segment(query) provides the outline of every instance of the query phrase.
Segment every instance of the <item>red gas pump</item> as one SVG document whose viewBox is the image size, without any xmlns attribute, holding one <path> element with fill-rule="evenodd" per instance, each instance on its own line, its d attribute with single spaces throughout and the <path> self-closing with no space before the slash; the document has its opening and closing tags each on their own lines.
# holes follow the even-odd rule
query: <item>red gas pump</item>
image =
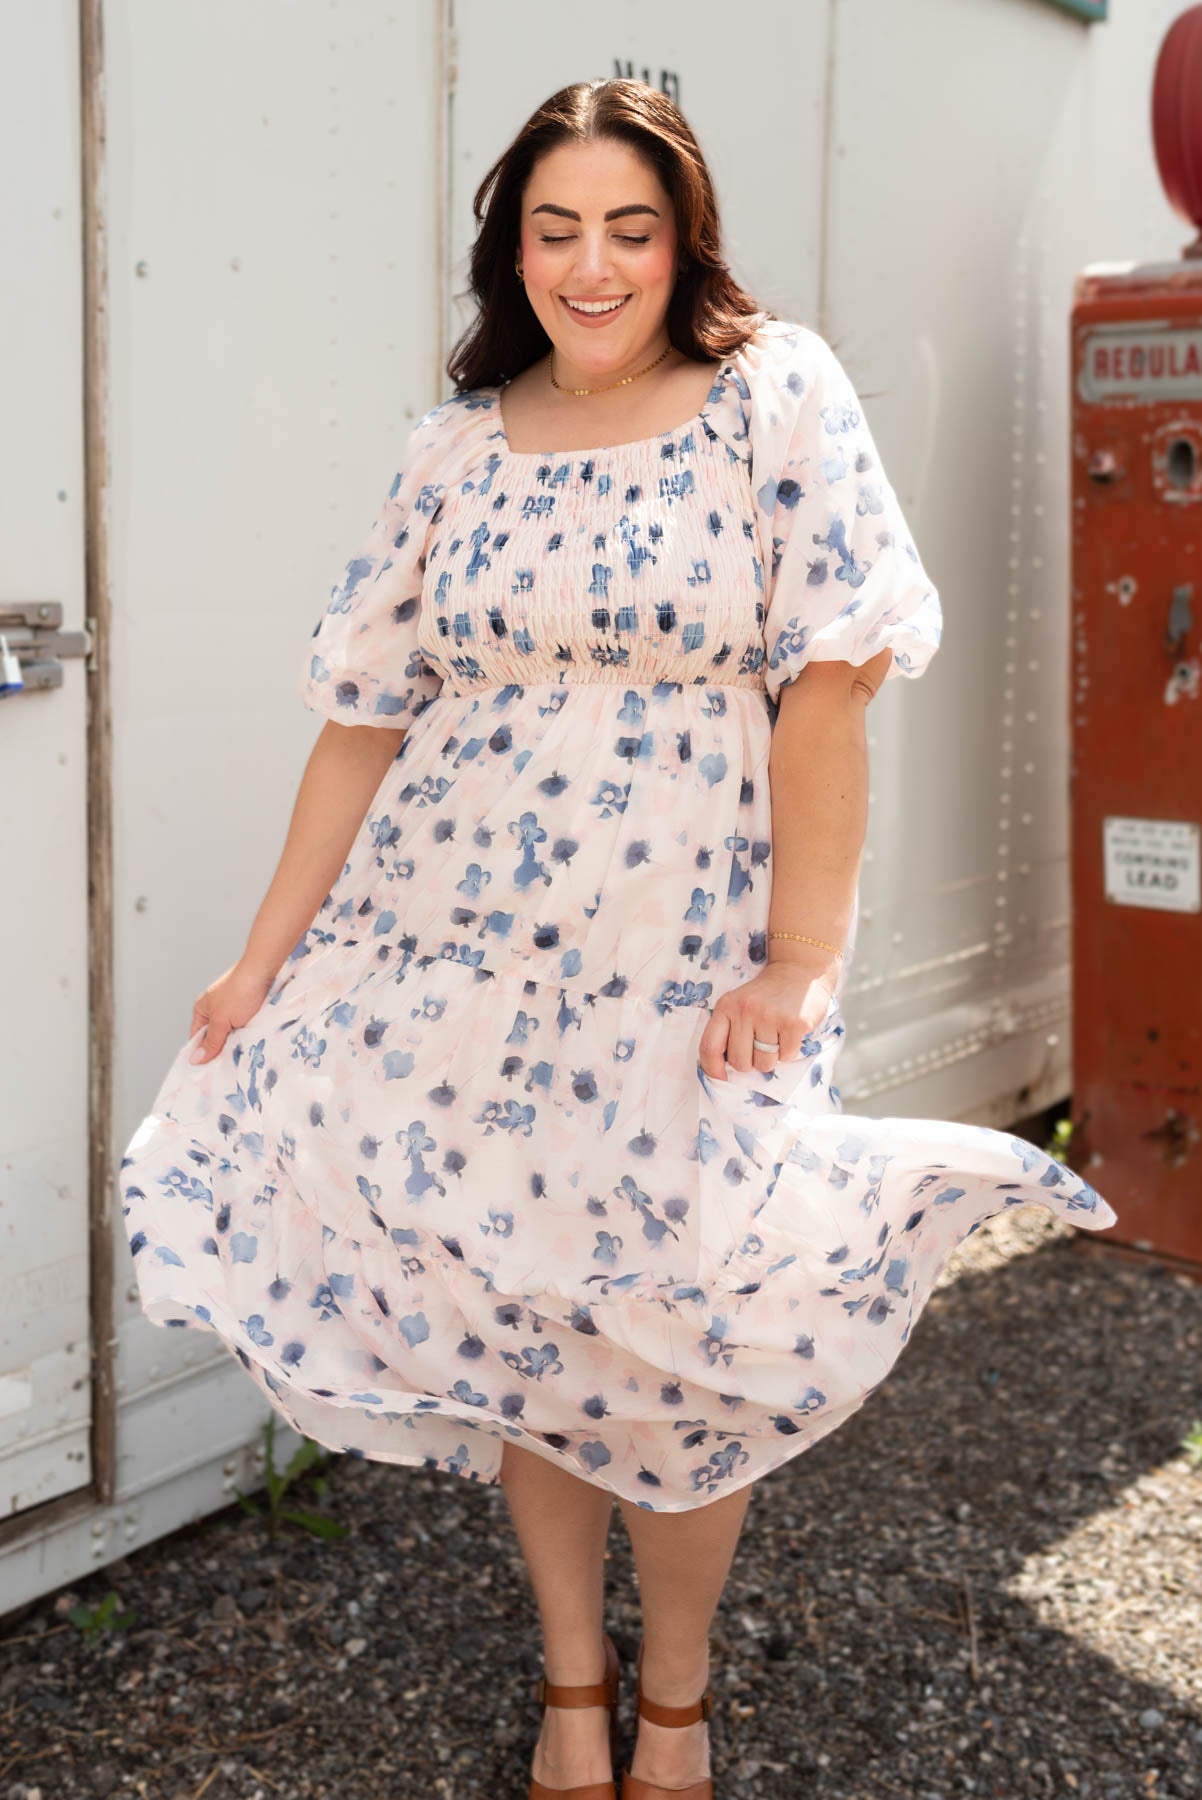
<svg viewBox="0 0 1202 1800">
<path fill-rule="evenodd" d="M 1202 600 L 1202 233 L 1175 263 L 1091 265 L 1076 280 L 1071 321 L 1072 409 L 1071 879 L 1073 914 L 1073 1166 L 1106 1193 L 1120 1217 L 1100 1239 L 1123 1254 L 1154 1258 L 1202 1277 Z M 1178 17 L 1162 42 L 1153 85 L 1153 136 L 1160 177 L 1173 208 L 1202 228 L 1202 4 Z"/>
</svg>

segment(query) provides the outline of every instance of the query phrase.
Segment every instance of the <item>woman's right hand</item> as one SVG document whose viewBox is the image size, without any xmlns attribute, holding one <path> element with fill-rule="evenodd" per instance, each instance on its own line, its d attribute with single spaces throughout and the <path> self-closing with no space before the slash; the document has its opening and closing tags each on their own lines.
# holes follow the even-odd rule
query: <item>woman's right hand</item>
<svg viewBox="0 0 1202 1800">
<path fill-rule="evenodd" d="M 245 1025 L 261 1007 L 275 979 L 275 974 L 249 965 L 242 959 L 213 981 L 194 1003 L 189 1038 L 204 1027 L 206 1037 L 190 1052 L 189 1061 L 199 1063 L 209 1061 L 220 1052 L 231 1029 Z"/>
</svg>

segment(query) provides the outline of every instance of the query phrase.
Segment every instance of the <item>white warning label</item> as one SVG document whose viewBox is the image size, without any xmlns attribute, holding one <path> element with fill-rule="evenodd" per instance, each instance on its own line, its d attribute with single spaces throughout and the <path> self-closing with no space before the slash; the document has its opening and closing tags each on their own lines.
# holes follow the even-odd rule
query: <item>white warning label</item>
<svg viewBox="0 0 1202 1800">
<path fill-rule="evenodd" d="M 1104 876 L 1107 899 L 1120 903 L 1183 912 L 1200 911 L 1200 828 L 1197 822 L 1109 816 L 1103 819 L 1104 843 Z"/>
</svg>

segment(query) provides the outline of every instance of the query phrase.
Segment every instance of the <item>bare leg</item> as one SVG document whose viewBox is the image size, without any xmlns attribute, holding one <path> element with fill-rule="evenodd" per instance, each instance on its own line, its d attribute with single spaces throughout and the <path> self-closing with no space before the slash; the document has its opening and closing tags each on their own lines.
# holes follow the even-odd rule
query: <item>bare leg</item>
<svg viewBox="0 0 1202 1800">
<path fill-rule="evenodd" d="M 504 1444 L 501 1481 L 538 1608 L 544 1644 L 544 1669 L 549 1682 L 572 1685 L 601 1682 L 605 1669 L 603 1643 L 604 1553 L 613 1506 L 613 1496 L 534 1452 Z M 602 1707 L 563 1708 L 547 1707 L 532 1766 L 532 1775 L 547 1787 L 568 1787 L 611 1779 L 607 1710 Z"/>
<path fill-rule="evenodd" d="M 708 1643 L 710 1625 L 727 1578 L 751 1494 L 751 1483 L 729 1495 L 683 1513 L 655 1513 L 624 1501 L 619 1502 L 630 1536 L 638 1574 L 643 1620 L 643 1687 L 647 1698 L 667 1706 L 688 1705 L 704 1694 L 709 1672 Z M 708 1727 L 704 1720 L 685 1727 L 658 1726 L 640 1718 L 631 1771 L 641 1779 L 667 1787 L 688 1785 L 710 1774 Z"/>
</svg>

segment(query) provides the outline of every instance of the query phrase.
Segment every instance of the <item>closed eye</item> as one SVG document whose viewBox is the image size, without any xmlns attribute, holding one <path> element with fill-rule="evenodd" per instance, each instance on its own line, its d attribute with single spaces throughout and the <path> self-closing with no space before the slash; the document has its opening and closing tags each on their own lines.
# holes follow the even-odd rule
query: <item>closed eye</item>
<svg viewBox="0 0 1202 1800">
<path fill-rule="evenodd" d="M 639 236 L 630 236 L 617 234 L 617 241 L 633 245 L 645 244 L 650 241 L 649 235 Z M 569 235 L 552 236 L 540 235 L 540 241 L 545 244 L 557 244 L 572 241 Z"/>
</svg>

